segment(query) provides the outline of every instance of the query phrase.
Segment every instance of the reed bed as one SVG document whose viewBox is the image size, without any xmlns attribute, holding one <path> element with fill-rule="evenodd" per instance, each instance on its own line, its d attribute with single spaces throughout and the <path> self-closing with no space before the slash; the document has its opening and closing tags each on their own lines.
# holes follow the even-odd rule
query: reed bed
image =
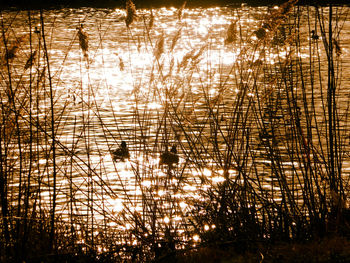
<svg viewBox="0 0 350 263">
<path fill-rule="evenodd" d="M 259 17 L 254 27 L 245 28 L 241 22 L 246 13 L 233 9 L 233 17 L 222 37 L 222 48 L 236 53 L 235 58 L 229 66 L 210 64 L 210 56 L 216 56 L 210 37 L 203 43 L 191 46 L 179 61 L 176 51 L 186 33 L 186 3 L 176 11 L 177 29 L 172 34 L 158 29 L 157 10 L 137 10 L 132 1 L 128 0 L 124 19 L 129 55 L 117 54 L 118 68 L 122 75 L 133 74 L 131 52 L 153 54 L 152 63 L 142 78 L 133 80 L 133 89 L 128 95 L 133 107 L 116 105 L 111 98 L 115 95 L 106 79 L 95 80 L 92 67 L 99 55 L 103 67 L 106 35 L 110 33 L 108 25 L 98 24 L 98 37 L 93 38 L 81 20 L 65 47 L 64 61 L 52 62 L 56 19 L 46 22 L 45 13 L 26 12 L 28 34 L 17 33 L 12 24 L 16 17 L 1 18 L 1 47 L 0 196 L 1 200 L 0 261 L 44 261 L 71 260 L 106 262 L 200 262 L 200 255 L 215 254 L 213 258 L 238 257 L 245 253 L 262 262 L 281 244 L 292 242 L 301 243 L 332 237 L 348 238 L 350 219 L 347 197 L 349 190 L 349 100 L 342 84 L 342 37 L 348 9 L 340 7 L 301 7 L 291 0 L 276 9 L 270 9 Z M 78 81 L 69 87 L 65 86 L 64 69 L 70 65 L 69 58 L 75 51 L 80 57 Z M 118 148 L 122 141 L 126 142 L 130 158 L 113 160 L 113 153 L 119 154 Z M 162 154 L 171 152 L 180 158 L 161 164 Z M 109 100 L 100 101 L 101 93 L 110 93 Z M 136 23 L 144 24 L 142 32 L 135 29 Z M 178 152 L 168 151 L 174 146 Z M 307 24 L 305 33 L 301 24 Z M 103 92 L 95 87 L 102 86 Z"/>
</svg>

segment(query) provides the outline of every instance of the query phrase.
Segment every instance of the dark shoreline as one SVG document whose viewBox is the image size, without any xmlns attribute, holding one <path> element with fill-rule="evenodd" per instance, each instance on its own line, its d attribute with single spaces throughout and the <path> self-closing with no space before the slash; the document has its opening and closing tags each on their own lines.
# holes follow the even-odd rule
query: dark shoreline
<svg viewBox="0 0 350 263">
<path fill-rule="evenodd" d="M 72 8 L 90 7 L 101 8 L 125 8 L 125 0 L 88 0 L 84 1 L 80 0 L 57 0 L 53 1 L 47 0 L 10 0 L 5 3 L 0 3 L 0 10 L 15 9 L 23 9 L 27 10 L 40 9 Z M 201 7 L 224 6 L 239 6 L 244 3 L 250 6 L 269 6 L 282 4 L 286 0 L 220 0 L 187 0 L 186 7 Z M 179 7 L 183 4 L 184 0 L 174 0 L 170 1 L 162 0 L 133 0 L 137 8 L 147 8 L 168 7 L 170 6 Z M 349 0 L 323 0 L 319 1 L 315 0 L 302 0 L 298 2 L 301 5 L 318 5 L 322 6 L 331 4 L 336 5 L 349 5 Z"/>
</svg>

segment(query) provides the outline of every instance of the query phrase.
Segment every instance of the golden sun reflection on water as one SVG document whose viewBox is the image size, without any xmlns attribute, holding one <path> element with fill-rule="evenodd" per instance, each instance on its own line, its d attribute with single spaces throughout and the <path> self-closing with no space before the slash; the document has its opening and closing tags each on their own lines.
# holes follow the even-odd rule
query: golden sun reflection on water
<svg viewBox="0 0 350 263">
<path fill-rule="evenodd" d="M 58 33 L 52 37 L 54 52 L 50 53 L 58 106 L 69 104 L 71 111 L 63 112 L 68 124 L 62 125 L 62 131 L 57 138 L 66 148 L 58 160 L 64 166 L 65 160 L 73 162 L 71 174 L 60 174 L 61 179 L 59 183 L 61 203 L 73 195 L 78 205 L 71 214 L 78 214 L 91 208 L 98 210 L 93 216 L 102 222 L 107 216 L 109 226 L 128 231 L 135 226 L 128 221 L 121 223 L 115 220 L 122 215 L 135 216 L 141 213 L 148 221 L 155 212 L 157 224 L 172 226 L 186 221 L 186 211 L 192 210 L 191 201 L 196 200 L 205 201 L 201 192 L 222 184 L 228 179 L 236 179 L 237 184 L 244 183 L 232 167 L 224 171 L 219 163 L 211 163 L 212 155 L 200 155 L 212 151 L 210 147 L 200 150 L 198 154 L 202 163 L 192 159 L 190 149 L 191 135 L 196 139 L 204 134 L 211 141 L 211 125 L 231 122 L 232 112 L 227 107 L 219 119 L 207 126 L 205 112 L 205 100 L 217 100 L 217 110 L 223 110 L 220 103 L 231 105 L 244 89 L 244 84 L 231 85 L 235 81 L 232 76 L 242 74 L 238 69 L 249 62 L 260 68 L 263 59 L 266 66 L 274 66 L 290 56 L 290 49 L 271 49 L 253 50 L 248 48 L 259 43 L 257 36 L 251 33 L 262 24 L 248 12 L 261 13 L 266 10 L 234 10 L 229 8 L 185 9 L 182 20 L 176 18 L 177 8 L 162 8 L 153 11 L 156 17 L 153 29 L 147 29 L 142 19 L 132 24 L 128 30 L 125 26 L 125 10 L 116 9 L 102 22 L 93 16 L 87 17 L 83 14 L 70 14 L 68 18 L 57 21 Z M 88 56 L 83 55 L 76 40 L 67 50 L 66 42 L 59 40 L 69 35 L 73 40 L 76 33 L 74 29 L 82 20 L 89 35 L 89 47 Z M 180 162 L 172 166 L 160 165 L 161 152 L 176 144 Z M 237 22 L 236 29 L 246 33 L 246 41 L 224 44 L 227 30 L 232 22 Z M 121 141 L 126 141 L 129 148 L 130 157 L 122 161 L 113 160 L 111 152 L 119 147 Z M 41 157 L 38 161 L 40 168 L 35 173 L 45 172 L 46 178 L 53 174 L 48 160 Z M 261 188 L 276 191 L 280 190 L 268 176 Z M 247 95 L 253 104 L 257 98 L 256 90 L 247 90 Z M 165 37 L 163 47 L 158 47 L 160 54 L 157 59 L 154 55 L 161 36 Z M 50 203 L 50 189 L 41 192 L 41 198 Z M 179 119 L 201 129 L 187 129 L 186 124 L 179 128 Z M 306 50 L 301 48 L 298 57 L 302 59 L 311 57 Z M 148 20 L 150 10 L 140 10 L 140 17 Z M 281 165 L 299 168 L 299 164 L 285 162 Z M 207 231 L 215 229 L 215 225 L 205 224 L 203 228 Z M 217 151 L 222 154 L 224 142 L 219 141 Z M 227 87 L 228 98 L 222 98 L 223 87 Z M 252 67 L 245 72 L 249 77 L 256 70 Z M 190 239 L 200 243 L 200 235 L 194 235 Z M 259 163 L 263 166 L 272 165 L 269 161 L 263 160 Z M 208 99 L 203 94 L 203 90 L 207 91 Z M 221 133 L 226 135 L 224 124 Z M 181 33 L 176 40 L 177 31 Z M 179 227 L 179 233 L 185 231 Z M 66 219 L 70 214 L 66 211 Z M 72 125 L 74 119 L 78 122 Z M 74 189 L 69 189 L 70 183 Z"/>
</svg>

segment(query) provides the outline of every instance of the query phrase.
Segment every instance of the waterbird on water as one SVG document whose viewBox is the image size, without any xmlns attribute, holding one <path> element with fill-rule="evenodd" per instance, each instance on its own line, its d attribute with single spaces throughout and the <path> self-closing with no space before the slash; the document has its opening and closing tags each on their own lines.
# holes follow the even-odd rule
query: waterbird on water
<svg viewBox="0 0 350 263">
<path fill-rule="evenodd" d="M 125 141 L 122 141 L 120 147 L 112 152 L 113 160 L 118 161 L 118 160 L 123 161 L 126 159 L 127 159 L 131 156 L 130 155 L 127 145 Z"/>
<path fill-rule="evenodd" d="M 166 148 L 165 152 L 162 153 L 160 157 L 160 165 L 165 164 L 169 166 L 173 166 L 171 165 L 176 164 L 179 162 L 179 158 L 177 154 L 177 150 L 175 145 L 173 146 L 169 152 Z"/>
<path fill-rule="evenodd" d="M 40 34 L 40 29 L 39 31 L 38 27 L 35 27 L 34 32 L 36 34 Z"/>
<path fill-rule="evenodd" d="M 316 34 L 315 30 L 312 30 L 311 33 L 312 34 L 311 37 L 313 40 L 318 40 L 319 38 L 320 37 Z"/>
</svg>

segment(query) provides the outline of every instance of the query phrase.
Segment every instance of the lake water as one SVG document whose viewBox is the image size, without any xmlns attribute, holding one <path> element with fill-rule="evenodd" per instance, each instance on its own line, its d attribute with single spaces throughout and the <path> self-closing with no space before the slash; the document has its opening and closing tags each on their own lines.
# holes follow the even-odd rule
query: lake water
<svg viewBox="0 0 350 263">
<path fill-rule="evenodd" d="M 125 10 L 86 8 L 43 11 L 45 36 L 53 91 L 56 142 L 57 203 L 56 216 L 81 228 L 96 229 L 107 227 L 123 231 L 132 228 L 138 214 L 149 228 L 152 216 L 156 213 L 156 224 L 160 230 L 170 224 L 175 231 L 183 232 L 188 223 L 187 214 L 194 200 L 203 200 L 201 192 L 221 184 L 228 179 L 255 187 L 268 199 L 279 203 L 281 186 L 276 174 L 285 175 L 298 203 L 303 208 L 302 194 L 304 161 L 306 155 L 312 158 L 312 168 L 320 179 L 329 167 L 323 153 L 327 152 L 327 128 L 324 116 L 326 110 L 327 62 L 319 21 L 315 21 L 315 8 L 301 7 L 300 21 L 294 20 L 296 9 L 281 19 L 275 16 L 266 17 L 267 12 L 279 12 L 278 7 L 250 7 L 242 5 L 239 9 L 226 7 L 183 9 L 180 16 L 178 9 L 170 8 L 137 11 L 138 17 L 128 28 L 125 23 Z M 17 138 L 11 130 L 15 130 L 14 119 L 5 122 L 9 130 L 6 139 L 9 148 L 2 149 L 8 161 L 8 194 L 10 202 L 17 205 L 19 183 L 31 193 L 30 202 L 49 211 L 53 201 L 53 164 L 51 142 L 51 108 L 48 69 L 41 32 L 34 32 L 42 29 L 38 12 L 21 12 L 2 12 L 3 30 L 11 49 L 17 39 L 19 48 L 10 68 L 22 135 L 20 156 Z M 350 24 L 348 7 L 337 7 L 334 11 L 340 18 L 335 30 L 342 29 L 336 37 L 341 48 L 337 85 L 339 124 L 342 132 L 343 158 L 342 172 L 345 179 L 350 172 L 349 139 L 349 123 L 345 116 L 349 105 L 350 65 Z M 159 164 L 160 153 L 176 144 L 180 162 L 172 167 Z M 127 142 L 131 158 L 122 162 L 113 160 L 110 152 L 119 147 L 122 140 Z M 1 70 L 1 105 L 9 105 L 7 68 L 3 62 Z M 301 109 L 301 130 L 296 131 L 286 101 L 296 109 Z M 319 132 L 319 136 L 307 137 L 304 101 L 312 115 L 309 127 Z M 88 37 L 88 49 L 85 53 L 80 47 L 77 28 L 82 26 Z M 24 68 L 31 49 L 36 51 L 36 59 L 32 67 Z M 261 37 L 257 31 L 275 19 L 275 25 Z M 295 39 L 296 34 L 301 39 L 298 47 L 288 45 L 288 38 Z M 300 146 L 305 137 L 312 146 L 308 153 L 300 153 L 307 147 Z M 318 31 L 319 39 L 311 39 L 312 29 Z M 271 163 L 271 154 L 278 156 L 278 165 Z M 292 76 L 292 71 L 304 69 L 301 75 Z M 233 32 L 230 39 L 227 32 L 230 24 Z M 329 187 L 325 182 L 320 183 L 325 190 Z M 284 90 L 287 85 L 293 92 L 289 93 Z M 344 188 L 348 188 L 348 180 L 344 179 Z M 1 57 L 5 54 L 2 40 Z M 272 32 L 278 32 L 277 37 L 272 37 Z M 30 122 L 33 136 L 30 140 Z M 303 84 L 306 89 L 303 100 Z M 295 99 L 287 98 L 292 93 Z M 24 202 L 24 191 L 20 204 Z M 98 232 L 90 231 L 97 237 Z M 327 7 L 322 14 L 327 15 Z M 299 22 L 300 28 L 294 25 Z"/>
</svg>

